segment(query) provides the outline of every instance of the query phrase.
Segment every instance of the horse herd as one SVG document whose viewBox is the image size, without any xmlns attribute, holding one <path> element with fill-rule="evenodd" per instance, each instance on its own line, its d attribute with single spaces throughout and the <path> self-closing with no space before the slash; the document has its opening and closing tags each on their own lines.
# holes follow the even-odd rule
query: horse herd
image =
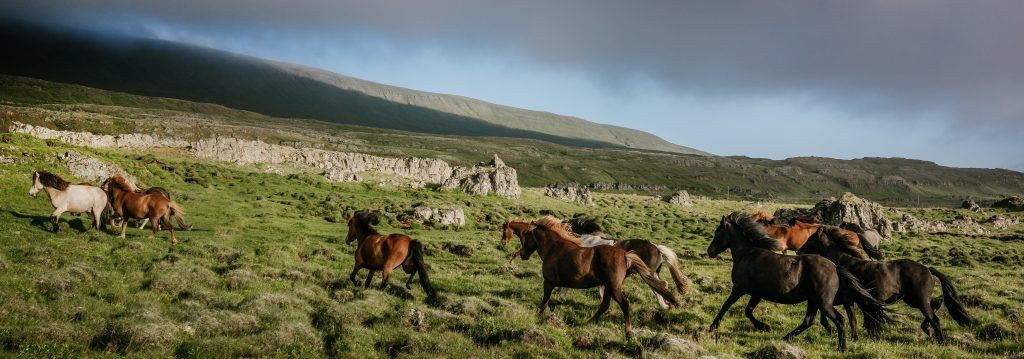
<svg viewBox="0 0 1024 359">
<path fill-rule="evenodd" d="M 783 304 L 807 303 L 802 323 L 784 337 L 787 341 L 812 326 L 816 315 L 829 333 L 835 325 L 839 350 L 846 350 L 846 323 L 835 307 L 842 306 L 848 318 L 851 338 L 858 339 L 854 307 L 860 309 L 868 333 L 878 332 L 890 319 L 888 306 L 901 301 L 923 313 L 921 329 L 941 342 L 945 337 L 936 311 L 945 303 L 952 318 L 963 327 L 975 322 L 964 307 L 951 280 L 935 269 L 907 259 L 885 260 L 878 247 L 877 234 L 853 224 L 838 227 L 798 218 L 783 223 L 762 211 L 752 215 L 735 212 L 721 218 L 707 251 L 708 257 L 715 258 L 725 251 L 732 251 L 732 289 L 708 330 L 715 331 L 729 308 L 743 296 L 751 296 L 743 312 L 757 331 L 769 331 L 770 327 L 753 316 L 755 308 L 763 300 Z M 640 239 L 617 239 L 605 237 L 596 221 L 578 218 L 565 223 L 550 215 L 534 220 L 508 219 L 501 227 L 503 246 L 517 236 L 521 245 L 515 256 L 527 261 L 535 252 L 541 259 L 544 292 L 539 307 L 539 314 L 545 312 L 555 288 L 561 288 L 561 297 L 570 288 L 598 288 L 602 300 L 591 321 L 597 321 L 608 309 L 613 299 L 623 312 L 626 335 L 632 330 L 630 303 L 622 291 L 626 276 L 636 273 L 652 291 L 663 308 L 679 307 L 680 303 L 669 284 L 660 277 L 660 268 L 667 264 L 678 294 L 685 297 L 691 284 L 681 272 L 678 257 L 669 247 Z M 183 212 L 166 191 L 159 188 L 141 190 L 122 176 L 110 177 L 100 187 L 84 184 L 73 185 L 46 171 L 35 171 L 29 192 L 33 197 L 42 189 L 49 194 L 54 210 L 51 216 L 54 231 L 59 231 L 58 220 L 63 212 L 92 213 L 96 228 L 102 228 L 102 215 L 109 209 L 111 221 L 119 217 L 123 239 L 128 219 L 149 219 L 154 235 L 164 226 L 170 231 L 172 244 L 176 242 L 170 217 L 175 217 L 180 227 L 184 227 Z M 360 284 L 356 277 L 361 268 L 370 271 L 361 285 L 369 287 L 376 272 L 382 273 L 381 289 L 387 287 L 391 273 L 400 266 L 409 276 L 404 286 L 410 288 L 415 276 L 430 299 L 438 294 L 429 281 L 422 243 L 404 234 L 381 234 L 373 228 L 380 223 L 376 213 L 363 211 L 348 215 L 346 243 L 357 242 L 354 267 L 349 277 L 355 286 Z M 942 292 L 942 299 L 932 299 L 937 280 Z M 785 255 L 786 250 L 796 251 L 796 255 Z"/>
</svg>

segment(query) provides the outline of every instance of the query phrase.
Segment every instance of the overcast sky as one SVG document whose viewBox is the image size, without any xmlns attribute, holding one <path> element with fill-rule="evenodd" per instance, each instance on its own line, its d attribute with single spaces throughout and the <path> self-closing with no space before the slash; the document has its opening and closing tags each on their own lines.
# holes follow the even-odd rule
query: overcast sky
<svg viewBox="0 0 1024 359">
<path fill-rule="evenodd" d="M 871 156 L 920 158 L 954 166 L 1024 168 L 1024 14 L 1024 1 L 894 1 L 639 1 L 365 1 L 301 0 L 155 1 L 32 0 L 0 2 L 4 14 L 52 21 L 101 30 L 168 39 L 318 67 L 359 78 L 422 90 L 462 95 L 513 106 L 553 112 L 648 131 L 676 143 L 718 154 L 776 158 L 811 155 L 844 158 Z"/>
</svg>

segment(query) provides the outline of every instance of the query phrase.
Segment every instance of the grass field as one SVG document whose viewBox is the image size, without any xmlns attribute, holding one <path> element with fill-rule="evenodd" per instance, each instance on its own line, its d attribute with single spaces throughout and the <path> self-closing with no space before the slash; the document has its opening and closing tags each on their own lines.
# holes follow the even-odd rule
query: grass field
<svg viewBox="0 0 1024 359">
<path fill-rule="evenodd" d="M 244 356 L 311 357 L 597 357 L 691 357 L 703 354 L 742 356 L 781 337 L 796 326 L 805 307 L 762 304 L 756 314 L 774 328 L 770 333 L 756 332 L 742 314 L 743 300 L 732 308 L 717 335 L 703 333 L 729 291 L 730 256 L 714 260 L 702 256 L 718 218 L 733 210 L 753 210 L 749 202 L 699 201 L 694 208 L 673 207 L 652 197 L 621 194 L 595 194 L 597 205 L 586 207 L 543 197 L 537 189 L 526 189 L 521 200 L 475 196 L 433 189 L 381 188 L 369 184 L 330 183 L 315 175 L 280 176 L 181 156 L 174 153 L 126 152 L 76 148 L 19 135 L 4 135 L 0 153 L 16 163 L 0 164 L 0 354 L 30 357 L 211 357 Z M 835 340 L 816 325 L 792 342 L 814 357 L 1001 357 L 1024 350 L 1024 243 L 1004 236 L 1024 233 L 1020 225 L 987 236 L 901 235 L 881 246 L 889 258 L 910 258 L 938 268 L 955 279 L 969 309 L 982 323 L 972 328 L 958 328 L 943 309 L 940 316 L 951 340 L 943 345 L 929 340 L 918 330 L 919 314 L 903 306 L 895 307 L 899 321 L 878 337 L 852 342 L 846 354 L 834 352 Z M 576 290 L 541 318 L 535 315 L 542 288 L 539 260 L 507 262 L 518 245 L 501 246 L 497 226 L 509 216 L 534 217 L 549 213 L 566 218 L 582 213 L 600 218 L 612 236 L 645 238 L 671 246 L 681 255 L 685 273 L 696 283 L 695 292 L 683 298 L 682 309 L 662 310 L 639 279 L 627 279 L 626 293 L 632 303 L 637 333 L 627 340 L 621 329 L 621 314 L 615 305 L 599 324 L 585 324 L 599 303 L 595 292 Z M 32 171 L 41 167 L 72 179 L 56 155 L 70 150 L 122 166 L 145 186 L 163 186 L 186 210 L 193 232 L 178 232 L 180 243 L 170 247 L 166 232 L 151 240 L 147 231 L 129 229 L 127 239 L 84 228 L 89 218 L 64 215 L 61 234 L 48 233 L 49 200 L 27 196 Z M 354 246 L 345 244 L 342 214 L 359 209 L 378 209 L 387 214 L 380 231 L 405 233 L 425 242 L 430 275 L 441 297 L 427 303 L 420 288 L 404 289 L 405 274 L 397 274 L 388 290 L 356 288 L 347 281 Z M 438 228 L 410 221 L 412 208 L 421 204 L 462 206 L 469 222 L 464 228 Z M 946 218 L 961 210 L 919 209 L 914 214 Z"/>
</svg>

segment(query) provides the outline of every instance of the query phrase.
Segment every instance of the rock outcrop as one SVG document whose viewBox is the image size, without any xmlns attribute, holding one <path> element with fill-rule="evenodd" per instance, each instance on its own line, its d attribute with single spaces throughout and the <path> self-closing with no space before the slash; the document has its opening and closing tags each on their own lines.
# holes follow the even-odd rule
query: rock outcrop
<svg viewBox="0 0 1024 359">
<path fill-rule="evenodd" d="M 683 190 L 684 191 L 679 191 L 669 196 L 665 197 L 665 199 L 668 203 L 679 206 L 687 207 L 691 207 L 694 205 L 692 201 L 691 197 L 687 191 Z"/>
<path fill-rule="evenodd" d="M 593 205 L 593 199 L 590 189 L 577 183 L 573 183 L 563 184 L 557 183 L 549 185 L 545 188 L 544 194 L 547 196 L 571 202 L 576 202 L 587 205 Z"/>
<path fill-rule="evenodd" d="M 984 227 L 979 223 L 970 218 L 957 218 L 950 221 L 932 221 L 919 219 L 912 215 L 906 213 L 902 213 L 902 218 L 894 223 L 893 227 L 895 232 L 902 233 L 937 233 L 944 232 L 953 233 L 982 235 L 986 233 Z"/>
<path fill-rule="evenodd" d="M 875 230 L 885 238 L 891 238 L 894 229 L 892 221 L 885 216 L 885 208 L 879 204 L 858 197 L 850 193 L 845 193 L 840 199 L 831 198 L 820 201 L 812 208 L 807 210 L 793 209 L 780 209 L 774 214 L 776 218 L 786 219 L 797 217 L 818 217 L 824 224 L 839 225 L 845 222 L 857 224 L 863 228 Z"/>
<path fill-rule="evenodd" d="M 461 227 L 465 225 L 466 221 L 464 211 L 460 208 L 433 208 L 425 206 L 419 206 L 414 209 L 414 215 L 418 218 L 430 223 L 445 225 L 453 225 Z"/>
<path fill-rule="evenodd" d="M 1015 217 L 1006 217 L 998 215 L 994 215 L 982 223 L 991 225 L 997 229 L 1004 229 L 1010 226 L 1019 224 L 1020 220 Z"/>
<path fill-rule="evenodd" d="M 1024 197 L 1016 196 L 1012 196 L 993 203 L 992 208 L 1004 208 L 1013 211 L 1024 211 Z"/>
<path fill-rule="evenodd" d="M 138 183 L 135 178 L 116 165 L 106 164 L 92 157 L 82 156 L 72 152 L 66 152 L 58 157 L 59 159 L 66 164 L 70 172 L 76 177 L 80 179 L 98 184 L 110 177 L 120 174 L 134 183 Z"/>
<path fill-rule="evenodd" d="M 11 127 L 12 132 L 24 133 L 44 139 L 57 139 L 77 146 L 106 148 L 137 147 L 167 147 L 186 148 L 195 156 L 243 165 L 256 164 L 286 164 L 321 170 L 326 179 L 341 182 L 361 181 L 363 173 L 378 173 L 402 178 L 419 187 L 426 183 L 438 184 L 446 188 L 459 189 L 473 195 L 486 195 L 492 192 L 502 197 L 518 198 L 521 194 L 515 169 L 507 166 L 496 155 L 490 163 L 482 163 L 471 167 L 453 166 L 442 160 L 413 157 L 398 158 L 376 156 L 358 153 L 331 151 L 312 148 L 299 148 L 233 138 L 209 138 L 192 142 L 141 134 L 109 135 L 97 135 L 85 132 L 60 131 L 16 122 Z M 277 173 L 281 170 L 271 166 L 270 171 Z"/>
<path fill-rule="evenodd" d="M 977 212 L 981 212 L 982 210 L 980 206 L 975 202 L 977 201 L 971 200 L 970 199 L 962 202 L 961 208 L 966 209 Z"/>
<path fill-rule="evenodd" d="M 626 183 L 616 182 L 614 183 L 602 182 L 589 183 L 588 187 L 593 190 L 604 191 L 634 191 L 632 190 L 647 192 L 666 191 L 667 187 L 663 185 L 653 184 L 643 184 L 633 185 Z"/>
</svg>

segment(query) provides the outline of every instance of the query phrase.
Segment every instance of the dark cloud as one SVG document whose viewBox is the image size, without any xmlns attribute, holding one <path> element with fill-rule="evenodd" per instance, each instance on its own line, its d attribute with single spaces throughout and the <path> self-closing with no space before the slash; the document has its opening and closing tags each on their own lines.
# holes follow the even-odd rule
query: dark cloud
<svg viewBox="0 0 1024 359">
<path fill-rule="evenodd" d="M 680 94 L 702 96 L 807 96 L 845 111 L 886 113 L 890 117 L 913 118 L 920 113 L 939 113 L 954 119 L 956 129 L 978 129 L 977 133 L 1023 134 L 1024 125 L 1024 15 L 1024 1 L 902 1 L 880 0 L 850 1 L 637 1 L 633 2 L 571 1 L 360 1 L 159 1 L 33 0 L 0 5 L 4 12 L 88 24 L 103 21 L 155 20 L 201 33 L 227 32 L 242 35 L 261 31 L 280 32 L 329 40 L 334 36 L 356 33 L 371 33 L 401 40 L 443 42 L 470 49 L 512 48 L 547 63 L 584 68 L 612 81 L 637 75 L 649 77 Z"/>
</svg>

